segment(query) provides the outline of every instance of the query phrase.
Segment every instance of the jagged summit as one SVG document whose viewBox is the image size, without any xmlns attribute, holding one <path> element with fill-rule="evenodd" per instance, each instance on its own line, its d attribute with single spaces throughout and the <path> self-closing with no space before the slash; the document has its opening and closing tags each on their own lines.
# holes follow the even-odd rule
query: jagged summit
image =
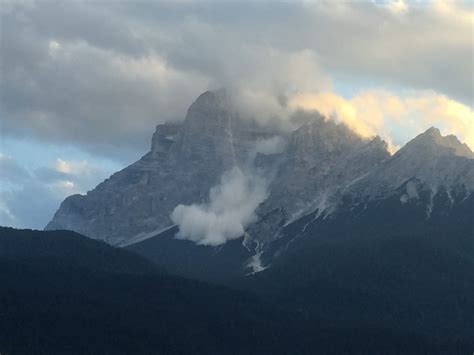
<svg viewBox="0 0 474 355">
<path fill-rule="evenodd" d="M 402 154 L 408 152 L 411 154 L 421 153 L 439 155 L 454 155 L 474 159 L 474 154 L 466 144 L 459 141 L 455 135 L 442 136 L 440 131 L 437 127 L 432 127 L 416 137 L 402 148 L 399 152 Z"/>
<path fill-rule="evenodd" d="M 414 138 L 378 167 L 374 168 L 372 172 L 352 186 L 350 192 L 355 195 L 364 195 L 374 198 L 391 194 L 408 181 L 415 180 L 434 195 L 441 188 L 449 191 L 460 189 L 470 192 L 474 191 L 474 155 L 467 145 L 460 142 L 455 135 L 442 136 L 440 130 L 435 127 L 431 128 Z"/>
</svg>

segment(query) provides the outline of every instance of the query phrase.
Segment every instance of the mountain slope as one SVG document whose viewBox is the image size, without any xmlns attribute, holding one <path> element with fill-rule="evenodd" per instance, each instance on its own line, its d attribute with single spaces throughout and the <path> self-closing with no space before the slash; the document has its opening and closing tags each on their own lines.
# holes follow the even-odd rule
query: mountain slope
<svg viewBox="0 0 474 355">
<path fill-rule="evenodd" d="M 373 323 L 385 328 L 403 329 L 441 340 L 457 341 L 467 351 L 474 346 L 472 335 L 474 330 L 474 226 L 472 219 L 474 195 L 454 205 L 450 214 L 439 214 L 426 221 L 423 207 L 411 202 L 399 209 L 399 196 L 369 203 L 364 210 L 355 215 L 349 210 L 327 218 L 310 216 L 287 226 L 279 245 L 267 250 L 273 257 L 262 256 L 262 260 L 272 260 L 271 267 L 245 280 L 246 287 L 251 287 L 264 297 L 323 319 Z M 454 348 L 446 353 L 456 353 Z"/>
<path fill-rule="evenodd" d="M 181 240 L 174 238 L 179 229 L 176 226 L 156 236 L 152 237 L 138 243 L 135 243 L 125 247 L 125 249 L 136 253 L 160 265 L 164 265 L 167 271 L 173 274 L 214 283 L 223 284 L 231 284 L 233 280 L 253 271 L 244 264 L 252 255 L 251 251 L 245 248 L 242 243 L 242 238 L 230 241 L 221 246 L 213 247 L 198 245 L 191 241 Z"/>
<path fill-rule="evenodd" d="M 68 232 L 41 232 L 1 228 L 0 250 L 5 251 L 0 257 L 0 350 L 2 354 L 145 354 L 153 353 L 174 354 L 306 354 L 359 354 L 363 353 L 406 354 L 441 354 L 449 344 L 429 340 L 405 331 L 396 331 L 377 328 L 365 323 L 323 322 L 316 318 L 309 318 L 297 312 L 282 310 L 249 294 L 150 271 L 148 262 L 137 263 L 137 257 L 131 254 Z M 117 258 L 121 259 L 123 265 L 139 265 L 131 273 L 129 268 L 115 270 Z M 84 259 L 66 257 L 72 249 Z M 99 254 L 104 256 L 101 263 L 94 262 Z M 30 253 L 34 249 L 38 251 L 37 255 Z"/>
<path fill-rule="evenodd" d="M 151 268 L 149 263 L 133 254 L 67 231 L 43 232 L 0 228 L 0 280 L 2 287 L 0 294 L 0 351 L 5 354 L 61 354 L 99 354 L 108 353 L 131 354 L 155 352 L 173 354 L 196 353 L 255 353 L 274 342 L 288 330 L 284 324 L 292 321 L 289 316 L 263 304 L 254 297 L 220 287 L 215 287 L 189 280 L 168 276 Z"/>
<path fill-rule="evenodd" d="M 12 228 L 0 227 L 0 259 L 15 263 L 36 265 L 43 262 L 56 264 L 58 267 L 65 266 L 97 271 L 125 274 L 140 274 L 152 272 L 163 272 L 158 266 L 138 256 L 116 248 L 111 247 L 105 243 L 92 240 L 72 231 L 51 231 L 47 233 L 28 230 L 20 230 Z"/>
</svg>

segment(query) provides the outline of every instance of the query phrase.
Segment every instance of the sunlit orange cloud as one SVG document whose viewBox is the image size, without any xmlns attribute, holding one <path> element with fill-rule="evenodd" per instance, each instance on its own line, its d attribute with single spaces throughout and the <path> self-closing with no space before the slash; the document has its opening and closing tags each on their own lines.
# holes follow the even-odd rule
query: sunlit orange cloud
<svg viewBox="0 0 474 355">
<path fill-rule="evenodd" d="M 378 135 L 387 141 L 389 148 L 392 152 L 396 151 L 401 145 L 405 144 L 407 139 L 416 135 L 432 126 L 439 127 L 443 134 L 455 134 L 461 140 L 474 149 L 474 113 L 472 109 L 461 103 L 439 94 L 429 91 L 414 92 L 401 96 L 392 93 L 386 90 L 364 91 L 349 99 L 344 98 L 333 92 L 305 93 L 299 93 L 290 98 L 289 105 L 294 109 L 316 110 L 328 117 L 332 117 L 343 122 L 360 135 L 367 138 Z"/>
</svg>

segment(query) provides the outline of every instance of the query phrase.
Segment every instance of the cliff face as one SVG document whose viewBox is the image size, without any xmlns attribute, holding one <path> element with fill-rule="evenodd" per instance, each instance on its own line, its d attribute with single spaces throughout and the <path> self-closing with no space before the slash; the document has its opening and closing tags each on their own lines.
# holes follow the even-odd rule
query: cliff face
<svg viewBox="0 0 474 355">
<path fill-rule="evenodd" d="M 146 237 L 150 233 L 156 233 L 172 224 L 170 214 L 178 204 L 199 203 L 206 200 L 210 190 L 219 180 L 223 173 L 233 167 L 246 165 L 251 156 L 255 154 L 255 143 L 272 135 L 248 120 L 242 120 L 237 113 L 231 110 L 224 92 L 213 93 L 205 92 L 190 106 L 183 124 L 166 124 L 158 125 L 154 134 L 150 151 L 139 160 L 126 168 L 114 174 L 85 195 L 68 196 L 45 229 L 67 229 L 76 231 L 95 239 L 101 239 L 113 245 L 124 245 Z"/>
</svg>

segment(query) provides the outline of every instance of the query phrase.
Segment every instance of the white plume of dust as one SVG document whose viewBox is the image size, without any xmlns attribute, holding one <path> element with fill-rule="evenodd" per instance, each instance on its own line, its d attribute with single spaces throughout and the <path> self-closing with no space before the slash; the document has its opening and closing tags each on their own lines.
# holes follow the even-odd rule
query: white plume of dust
<svg viewBox="0 0 474 355">
<path fill-rule="evenodd" d="M 244 172 L 237 166 L 222 175 L 219 185 L 211 188 L 209 195 L 209 202 L 201 204 L 179 205 L 174 209 L 171 215 L 172 220 L 179 228 L 178 239 L 190 240 L 200 245 L 219 246 L 230 240 L 237 239 L 244 235 L 245 229 L 248 225 L 256 220 L 255 210 L 267 197 L 267 181 L 261 176 L 252 172 Z"/>
</svg>

